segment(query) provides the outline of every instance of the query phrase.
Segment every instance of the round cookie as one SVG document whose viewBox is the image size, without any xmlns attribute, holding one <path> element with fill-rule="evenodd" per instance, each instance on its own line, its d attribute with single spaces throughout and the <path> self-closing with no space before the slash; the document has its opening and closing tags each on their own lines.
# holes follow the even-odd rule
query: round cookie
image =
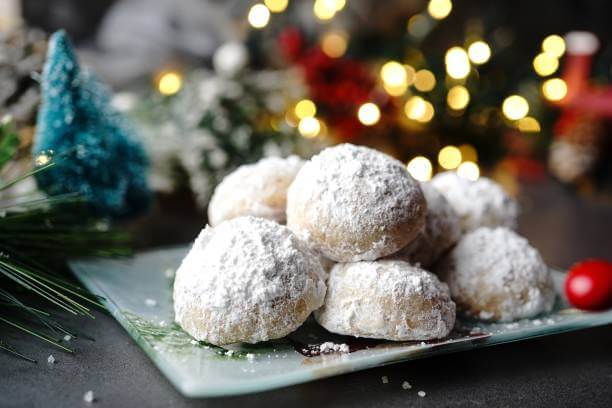
<svg viewBox="0 0 612 408">
<path fill-rule="evenodd" d="M 452 297 L 457 304 L 458 310 L 468 317 L 505 322 L 534 316 L 540 313 L 550 311 L 554 303 L 555 293 L 551 274 L 537 250 L 530 246 L 527 240 L 509 229 L 502 227 L 493 228 L 481 227 L 464 235 L 453 250 L 441 261 L 438 270 L 441 277 L 448 284 Z"/>
<path fill-rule="evenodd" d="M 475 181 L 468 180 L 460 177 L 454 172 L 449 171 L 437 174 L 431 181 L 431 185 L 444 195 L 459 216 L 463 231 L 469 231 L 482 226 L 492 227 L 503 226 L 514 229 L 517 223 L 518 205 L 499 185 L 489 178 L 481 177 Z"/>
<path fill-rule="evenodd" d="M 461 227 L 459 218 L 456 212 L 443 195 L 427 182 L 422 182 L 420 185 L 426 199 L 427 205 L 427 214 L 424 228 L 412 242 L 391 257 L 404 260 L 413 264 L 419 264 L 426 268 L 432 265 L 449 249 L 458 241 L 461 235 Z"/>
<path fill-rule="evenodd" d="M 216 187 L 209 204 L 208 211 L 208 218 L 210 226 L 216 226 L 225 220 L 248 215 L 270 219 L 280 223 L 285 223 L 286 217 L 286 205 L 287 189 L 304 163 L 298 156 L 292 155 L 285 159 L 272 157 L 262 159 L 256 163 L 241 166 L 224 178 L 220 184 Z"/>
<path fill-rule="evenodd" d="M 401 163 L 387 155 L 369 148 L 347 144 L 342 144 L 322 151 L 304 165 L 289 188 L 287 199 L 287 226 L 296 234 L 329 259 L 340 262 L 352 262 L 362 260 L 374 260 L 396 252 L 414 239 L 424 224 L 426 209 L 425 199 L 418 183 L 408 173 Z"/>
<path fill-rule="evenodd" d="M 175 319 L 185 331 L 196 339 L 219 345 L 241 342 L 253 343 L 283 337 L 298 328 L 312 312 L 323 304 L 326 287 L 324 282 L 325 274 L 317 257 L 285 227 L 272 221 L 253 217 L 240 217 L 223 223 L 213 228 L 208 227 L 202 231 L 177 271 L 173 294 Z"/>
<path fill-rule="evenodd" d="M 435 275 L 401 260 L 379 260 L 379 261 L 336 264 L 329 275 L 328 288 L 324 306 L 314 313 L 316 320 L 330 332 L 353 336 L 401 341 L 439 339 L 447 336 L 452 330 L 455 320 L 455 304 L 451 299 L 446 284 L 442 283 Z"/>
</svg>

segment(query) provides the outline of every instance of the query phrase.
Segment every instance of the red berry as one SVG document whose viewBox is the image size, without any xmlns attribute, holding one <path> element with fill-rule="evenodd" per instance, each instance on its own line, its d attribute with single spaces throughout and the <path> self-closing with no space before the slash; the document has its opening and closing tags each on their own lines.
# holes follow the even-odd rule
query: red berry
<svg viewBox="0 0 612 408">
<path fill-rule="evenodd" d="M 571 267 L 565 281 L 565 291 L 568 301 L 576 308 L 587 310 L 600 310 L 612 307 L 612 263 L 602 260 L 593 259 L 580 262 Z"/>
</svg>

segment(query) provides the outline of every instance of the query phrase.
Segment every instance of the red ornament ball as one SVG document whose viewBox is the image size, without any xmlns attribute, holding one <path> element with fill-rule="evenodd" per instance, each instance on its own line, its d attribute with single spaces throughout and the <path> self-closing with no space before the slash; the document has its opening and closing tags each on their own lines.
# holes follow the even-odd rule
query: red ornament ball
<svg viewBox="0 0 612 408">
<path fill-rule="evenodd" d="M 577 308 L 587 310 L 602 310 L 612 307 L 612 262 L 601 260 L 594 259 L 582 261 L 576 264 L 571 267 L 565 281 L 565 294 L 570 304 Z"/>
</svg>

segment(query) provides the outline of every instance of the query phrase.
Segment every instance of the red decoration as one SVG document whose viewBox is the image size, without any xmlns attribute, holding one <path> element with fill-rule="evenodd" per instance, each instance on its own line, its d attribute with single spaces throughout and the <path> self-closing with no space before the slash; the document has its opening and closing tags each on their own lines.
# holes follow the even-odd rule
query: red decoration
<svg viewBox="0 0 612 408">
<path fill-rule="evenodd" d="M 382 95 L 377 95 L 375 91 L 376 81 L 369 70 L 363 63 L 347 58 L 332 58 L 326 55 L 318 45 L 308 48 L 304 47 L 304 40 L 298 29 L 290 28 L 283 31 L 279 37 L 279 44 L 288 61 L 300 67 L 310 92 L 310 97 L 316 104 L 327 124 L 334 128 L 336 134 L 342 141 L 355 141 L 366 128 L 357 120 L 357 112 L 360 105 L 374 99 L 384 113 L 391 108 L 387 98 Z"/>
<path fill-rule="evenodd" d="M 568 301 L 576 308 L 587 310 L 602 310 L 612 307 L 612 263 L 604 260 L 598 260 L 594 259 L 580 262 L 571 267 L 566 279 L 565 284 L 565 291 Z"/>
</svg>

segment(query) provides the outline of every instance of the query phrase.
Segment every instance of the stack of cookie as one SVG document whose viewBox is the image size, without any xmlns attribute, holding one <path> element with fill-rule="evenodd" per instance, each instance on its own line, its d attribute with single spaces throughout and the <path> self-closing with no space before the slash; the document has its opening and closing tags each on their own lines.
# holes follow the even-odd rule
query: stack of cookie
<svg viewBox="0 0 612 408">
<path fill-rule="evenodd" d="M 402 341 L 445 338 L 454 327 L 456 310 L 467 316 L 486 320 L 507 321 L 528 317 L 550 310 L 555 297 L 550 274 L 537 251 L 512 230 L 516 225 L 518 206 L 496 183 L 485 178 L 469 182 L 450 172 L 437 175 L 430 183 L 420 183 L 413 179 L 400 162 L 380 152 L 365 147 L 343 144 L 326 149 L 305 163 L 294 156 L 287 159 L 265 159 L 255 164 L 243 166 L 227 177 L 217 188 L 209 206 L 209 226 L 202 232 L 178 270 L 174 290 L 176 321 L 196 339 L 218 344 L 260 341 L 282 337 L 299 327 L 312 312 L 319 323 L 331 332 L 354 336 Z"/>
</svg>

